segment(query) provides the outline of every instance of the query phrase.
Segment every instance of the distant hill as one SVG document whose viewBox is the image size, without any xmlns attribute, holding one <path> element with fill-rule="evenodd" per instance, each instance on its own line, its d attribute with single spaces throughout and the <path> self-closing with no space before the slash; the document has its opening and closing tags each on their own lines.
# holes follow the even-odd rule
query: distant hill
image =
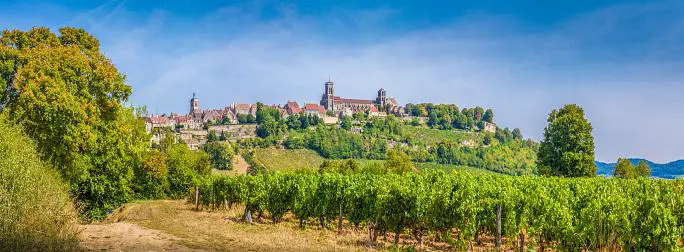
<svg viewBox="0 0 684 252">
<path fill-rule="evenodd" d="M 629 158 L 630 162 L 634 165 L 637 165 L 640 160 L 644 160 L 651 168 L 653 177 L 672 179 L 682 176 L 684 176 L 684 160 L 679 160 L 671 162 L 664 164 L 659 164 L 648 160 L 635 158 Z M 597 168 L 597 175 L 603 175 L 612 176 L 616 165 L 616 163 L 607 163 L 596 161 Z"/>
</svg>

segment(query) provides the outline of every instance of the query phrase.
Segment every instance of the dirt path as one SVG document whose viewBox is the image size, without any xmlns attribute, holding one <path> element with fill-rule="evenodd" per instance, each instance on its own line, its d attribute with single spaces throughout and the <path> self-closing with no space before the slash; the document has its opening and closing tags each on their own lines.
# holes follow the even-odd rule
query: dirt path
<svg viewBox="0 0 684 252">
<path fill-rule="evenodd" d="M 234 164 L 234 168 L 235 172 L 239 175 L 243 175 L 248 173 L 247 172 L 249 167 L 249 165 L 243 157 L 239 154 L 237 154 L 236 163 Z"/>
<path fill-rule="evenodd" d="M 221 175 L 225 176 L 226 175 L 234 176 L 232 175 L 246 175 L 250 166 L 240 154 L 238 153 L 236 156 L 235 161 L 233 165 L 233 169 L 229 170 L 224 170 L 212 169 L 213 174 Z"/>
<path fill-rule="evenodd" d="M 202 251 L 200 250 L 192 249 L 179 244 L 180 238 L 160 231 L 148 229 L 131 223 L 118 222 L 109 224 L 99 224 L 83 225 L 79 227 L 79 238 L 84 249 L 90 251 Z"/>
</svg>

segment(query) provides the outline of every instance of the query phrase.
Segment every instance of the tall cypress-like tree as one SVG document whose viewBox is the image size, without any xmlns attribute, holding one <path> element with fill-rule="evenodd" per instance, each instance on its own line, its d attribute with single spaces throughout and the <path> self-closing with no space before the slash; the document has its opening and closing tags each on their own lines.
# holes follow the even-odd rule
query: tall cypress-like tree
<svg viewBox="0 0 684 252">
<path fill-rule="evenodd" d="M 482 120 L 487 121 L 485 122 L 493 123 L 494 115 L 492 109 L 487 109 L 484 113 Z"/>
<path fill-rule="evenodd" d="M 577 105 L 573 104 L 569 104 L 560 109 L 555 109 L 549 114 L 547 127 L 545 128 L 544 137 L 540 144 L 537 163 L 539 173 L 544 175 L 574 177 L 591 176 L 595 176 L 597 169 L 594 162 L 594 143 L 592 133 L 592 126 L 585 117 L 583 109 Z"/>
</svg>

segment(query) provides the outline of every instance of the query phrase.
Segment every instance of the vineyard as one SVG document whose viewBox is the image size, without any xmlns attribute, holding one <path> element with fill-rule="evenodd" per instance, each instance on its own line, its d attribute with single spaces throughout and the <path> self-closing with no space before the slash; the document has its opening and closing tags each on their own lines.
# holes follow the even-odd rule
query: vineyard
<svg viewBox="0 0 684 252">
<path fill-rule="evenodd" d="M 197 181 L 198 208 L 217 209 L 236 204 L 245 206 L 244 219 L 250 223 L 253 215 L 267 216 L 275 223 L 289 212 L 299 219 L 299 225 L 303 230 L 312 220 L 323 228 L 364 228 L 368 230 L 369 241 L 374 242 L 380 234 L 391 233 L 413 237 L 420 248 L 426 240 L 444 241 L 455 248 L 471 248 L 484 237 L 494 237 L 498 245 L 502 243 L 521 248 L 572 250 L 584 250 L 671 251 L 681 247 L 684 239 L 684 181 L 587 178 L 574 179 L 531 177 L 517 177 L 429 171 L 417 174 L 387 174 L 383 175 L 324 173 L 267 173 L 254 176 L 220 177 L 207 177 Z M 396 245 L 401 236 L 394 235 Z"/>
</svg>

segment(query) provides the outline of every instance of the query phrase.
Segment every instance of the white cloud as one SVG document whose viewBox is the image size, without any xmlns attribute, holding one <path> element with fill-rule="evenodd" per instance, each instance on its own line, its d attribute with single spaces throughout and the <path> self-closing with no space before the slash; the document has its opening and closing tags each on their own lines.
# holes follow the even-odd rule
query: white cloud
<svg viewBox="0 0 684 252">
<path fill-rule="evenodd" d="M 155 112 L 185 112 L 190 94 L 197 92 L 204 107 L 222 107 L 234 102 L 250 102 L 283 103 L 290 98 L 302 102 L 318 102 L 324 80 L 332 74 L 338 95 L 372 99 L 377 89 L 383 87 L 401 102 L 455 103 L 462 107 L 479 105 L 493 108 L 498 125 L 520 128 L 526 136 L 540 140 L 549 111 L 566 103 L 577 103 L 584 108 L 595 129 L 597 159 L 610 162 L 620 157 L 638 156 L 661 162 L 684 158 L 684 103 L 681 95 L 684 91 L 684 58 L 670 54 L 682 51 L 684 20 L 674 9 L 682 10 L 682 4 L 669 2 L 664 4 L 622 5 L 586 14 L 559 24 L 550 30 L 529 32 L 502 18 L 482 16 L 476 18 L 455 20 L 452 25 L 391 35 L 386 37 L 369 35 L 366 30 L 358 35 L 369 39 L 359 39 L 348 31 L 367 24 L 382 33 L 382 19 L 400 13 L 393 10 L 378 10 L 379 17 L 370 12 L 350 13 L 342 17 L 309 16 L 299 13 L 295 7 L 286 6 L 281 9 L 282 18 L 260 20 L 260 6 L 250 5 L 227 7 L 210 14 L 196 23 L 181 25 L 198 29 L 178 31 L 176 26 L 157 21 L 159 16 L 146 17 L 141 27 L 112 17 L 109 23 L 122 24 L 99 32 L 105 51 L 128 77 L 134 88 L 133 104 L 149 106 Z M 669 21 L 674 27 L 656 26 L 635 33 L 649 37 L 630 35 L 630 23 L 658 14 L 658 22 Z M 348 24 L 347 32 L 337 37 L 327 37 L 331 32 L 322 30 L 321 22 L 339 28 Z M 618 43 L 620 39 L 633 39 L 625 43 Z M 158 14 L 167 20 L 174 17 Z M 615 49 L 605 44 L 615 43 Z"/>
</svg>

